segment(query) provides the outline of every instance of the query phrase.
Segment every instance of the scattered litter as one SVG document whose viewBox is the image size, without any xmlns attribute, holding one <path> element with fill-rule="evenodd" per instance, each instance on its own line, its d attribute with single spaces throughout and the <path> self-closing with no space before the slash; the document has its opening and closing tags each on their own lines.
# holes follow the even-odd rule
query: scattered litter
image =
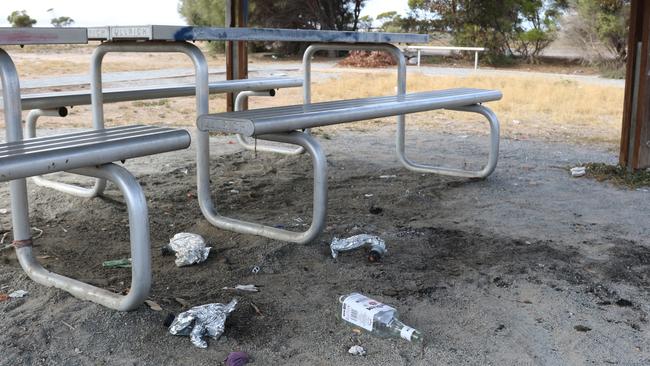
<svg viewBox="0 0 650 366">
<path fill-rule="evenodd" d="M 401 322 L 397 317 L 397 310 L 392 307 L 358 293 L 352 293 L 340 297 L 339 300 L 340 305 L 338 309 L 341 315 L 341 320 L 355 328 L 361 328 L 374 335 L 385 338 L 401 338 L 413 342 L 415 341 L 422 342 L 422 334 L 417 330 Z"/>
<path fill-rule="evenodd" d="M 353 345 L 348 351 L 348 353 L 358 356 L 366 356 L 367 353 L 365 349 L 362 347 L 358 345 Z"/>
<path fill-rule="evenodd" d="M 573 167 L 575 168 L 571 168 L 570 170 L 572 177 L 581 177 L 585 175 L 586 173 L 586 167 Z"/>
<path fill-rule="evenodd" d="M 103 267 L 116 269 L 117 268 L 131 268 L 132 264 L 132 262 L 131 258 L 126 258 L 124 259 L 120 259 L 104 261 L 102 264 Z"/>
<path fill-rule="evenodd" d="M 388 179 L 395 178 L 398 176 L 394 175 L 380 175 L 379 178 L 382 179 Z"/>
<path fill-rule="evenodd" d="M 161 311 L 163 310 L 161 306 L 157 303 L 151 300 L 145 300 L 144 302 L 148 305 L 151 310 L 156 311 Z"/>
<path fill-rule="evenodd" d="M 10 232 L 6 231 L 8 232 L 3 233 L 2 237 L 0 237 L 0 246 L 2 243 L 3 245 L 6 238 L 10 233 Z M 10 244 L 4 247 L 3 248 L 4 250 L 7 246 L 8 247 L 12 246 Z"/>
<path fill-rule="evenodd" d="M 522 121 L 516 120 L 512 120 L 512 124 L 517 125 L 519 125 L 521 122 Z"/>
<path fill-rule="evenodd" d="M 72 330 L 75 330 L 75 328 L 71 325 L 64 321 L 61 321 L 62 325 L 63 324 Z"/>
<path fill-rule="evenodd" d="M 0 209 L 0 214 L 8 214 L 9 212 L 9 210 L 7 209 Z"/>
<path fill-rule="evenodd" d="M 28 295 L 28 291 L 22 290 L 17 290 L 7 295 L 11 298 L 21 298 L 27 295 Z"/>
<path fill-rule="evenodd" d="M 190 302 L 182 298 L 176 297 L 173 299 L 180 304 L 184 307 L 190 308 Z"/>
<path fill-rule="evenodd" d="M 39 238 L 43 235 L 44 231 L 43 230 L 36 227 L 32 227 L 31 229 L 32 231 L 36 231 L 36 235 L 34 235 L 32 236 L 32 240 L 38 239 Z"/>
<path fill-rule="evenodd" d="M 371 248 L 367 259 L 371 262 L 379 261 L 386 252 L 385 242 L 379 237 L 366 234 L 360 234 L 344 239 L 339 239 L 335 236 L 330 245 L 332 257 L 337 259 L 339 252 L 347 251 L 359 248 L 363 246 L 368 246 Z"/>
<path fill-rule="evenodd" d="M 224 361 L 225 365 L 228 366 L 243 366 L 249 362 L 250 362 L 250 358 L 248 354 L 245 352 L 231 352 Z"/>
<path fill-rule="evenodd" d="M 49 255 L 43 255 L 35 257 L 38 259 L 44 260 L 45 259 L 49 259 L 53 257 Z"/>
<path fill-rule="evenodd" d="M 78 348 L 74 348 L 74 352 L 77 354 L 81 354 L 83 352 Z"/>
<path fill-rule="evenodd" d="M 259 288 L 255 285 L 251 284 L 247 285 L 237 285 L 233 288 L 227 287 L 223 287 L 224 290 L 238 290 L 248 292 L 259 292 Z"/>
<path fill-rule="evenodd" d="M 254 274 L 256 274 L 260 272 L 260 268 L 259 266 L 255 266 L 253 267 L 251 272 Z"/>
<path fill-rule="evenodd" d="M 251 306 L 254 310 L 258 316 L 263 316 L 263 315 L 258 306 L 252 302 L 250 304 Z"/>
<path fill-rule="evenodd" d="M 6 301 L 10 298 L 9 297 L 8 295 L 4 293 L 0 293 L 0 302 Z"/>
<path fill-rule="evenodd" d="M 364 194 L 364 197 L 369 198 L 374 196 L 374 194 Z"/>
<path fill-rule="evenodd" d="M 224 330 L 226 317 L 235 309 L 238 300 L 234 298 L 231 302 L 225 305 L 220 303 L 214 303 L 194 307 L 178 315 L 170 325 L 169 330 L 172 335 L 190 336 L 190 340 L 196 347 L 203 348 L 207 348 L 207 342 L 202 338 L 206 335 L 216 339 L 220 337 Z"/>
<path fill-rule="evenodd" d="M 233 194 L 239 194 L 240 192 L 240 191 L 236 189 L 234 189 L 230 190 L 230 193 Z"/>
<path fill-rule="evenodd" d="M 176 257 L 175 264 L 180 267 L 202 262 L 206 260 L 211 248 L 205 246 L 205 240 L 200 235 L 191 233 L 178 233 L 171 239 L 169 244 L 165 248 L 175 253 Z"/>
<path fill-rule="evenodd" d="M 576 331 L 583 332 L 587 332 L 592 330 L 591 328 L 583 325 L 577 325 L 573 327 Z"/>
</svg>

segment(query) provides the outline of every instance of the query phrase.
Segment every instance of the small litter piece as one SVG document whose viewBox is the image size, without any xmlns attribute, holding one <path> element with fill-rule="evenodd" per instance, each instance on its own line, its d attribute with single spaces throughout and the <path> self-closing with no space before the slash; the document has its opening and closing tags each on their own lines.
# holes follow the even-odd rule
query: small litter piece
<svg viewBox="0 0 650 366">
<path fill-rule="evenodd" d="M 11 298 L 21 298 L 29 294 L 28 293 L 28 292 L 24 290 L 17 290 L 7 295 Z"/>
<path fill-rule="evenodd" d="M 174 320 L 169 328 L 169 332 L 173 335 L 190 336 L 190 340 L 196 347 L 203 348 L 207 348 L 207 342 L 203 339 L 206 335 L 214 339 L 218 339 L 224 331 L 226 318 L 235 308 L 237 304 L 237 299 L 234 299 L 228 304 L 215 303 L 197 306 L 179 314 Z"/>
<path fill-rule="evenodd" d="M 367 353 L 365 349 L 362 347 L 358 345 L 353 345 L 348 351 L 348 353 L 358 356 L 366 356 Z"/>
<path fill-rule="evenodd" d="M 8 295 L 4 293 L 0 293 L 0 302 L 1 302 L 9 300 L 9 296 Z"/>
<path fill-rule="evenodd" d="M 581 177 L 585 175 L 586 173 L 586 167 L 573 167 L 575 168 L 571 168 L 570 170 L 572 177 Z"/>
<path fill-rule="evenodd" d="M 332 257 L 337 259 L 339 252 L 348 251 L 359 248 L 363 246 L 370 246 L 369 261 L 374 262 L 379 261 L 386 252 L 385 242 L 379 237 L 366 234 L 360 234 L 344 239 L 338 239 L 335 236 L 330 245 Z"/>
<path fill-rule="evenodd" d="M 394 175 L 380 175 L 379 178 L 382 179 L 388 179 L 395 178 L 398 176 Z"/>
<path fill-rule="evenodd" d="M 255 285 L 251 284 L 247 285 L 237 285 L 233 288 L 229 287 L 223 287 L 224 290 L 238 290 L 248 292 L 259 292 L 259 288 Z"/>
<path fill-rule="evenodd" d="M 148 305 L 151 310 L 156 311 L 161 311 L 163 310 L 161 306 L 157 303 L 155 301 L 149 300 L 145 300 L 144 302 Z"/>
<path fill-rule="evenodd" d="M 165 248 L 175 253 L 176 257 L 175 264 L 179 267 L 191 265 L 196 263 L 200 263 L 206 260 L 209 254 L 211 247 L 206 247 L 204 238 L 198 234 L 188 233 L 178 233 L 171 239 L 169 244 Z"/>
<path fill-rule="evenodd" d="M 132 266 L 132 262 L 131 258 L 127 258 L 125 259 L 121 259 L 105 261 L 102 264 L 103 267 L 116 269 L 114 268 L 131 268 Z"/>
<path fill-rule="evenodd" d="M 248 354 L 245 352 L 231 352 L 224 361 L 225 365 L 228 366 L 243 366 L 248 363 L 250 362 L 250 358 Z"/>
</svg>

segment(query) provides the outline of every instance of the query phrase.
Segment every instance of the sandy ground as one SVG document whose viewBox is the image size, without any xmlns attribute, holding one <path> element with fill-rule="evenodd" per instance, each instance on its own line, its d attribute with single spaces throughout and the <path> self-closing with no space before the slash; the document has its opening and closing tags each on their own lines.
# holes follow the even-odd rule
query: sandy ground
<svg viewBox="0 0 650 366">
<path fill-rule="evenodd" d="M 194 149 L 139 159 L 125 163 L 138 176 L 149 202 L 153 258 L 153 287 L 150 297 L 165 309 L 158 313 L 143 305 L 134 312 L 120 313 L 72 297 L 62 291 L 37 285 L 22 272 L 11 250 L 0 251 L 0 292 L 27 289 L 28 297 L 0 303 L 2 364 L 71 365 L 104 364 L 108 365 L 219 364 L 231 350 L 249 351 L 256 365 L 588 365 L 650 365 L 648 314 L 650 310 L 650 245 L 646 215 L 650 193 L 646 190 L 632 191 L 589 180 L 571 178 L 565 168 L 586 161 L 615 161 L 607 148 L 584 148 L 530 141 L 502 140 L 500 164 L 490 179 L 478 181 L 413 173 L 402 169 L 393 154 L 393 126 L 379 125 L 372 136 L 359 130 L 335 131 L 321 139 L 329 161 L 329 211 L 327 229 L 312 244 L 297 245 L 215 229 L 201 216 L 195 196 Z M 32 225 L 45 231 L 34 249 L 49 269 L 119 291 L 129 286 L 129 270 L 101 268 L 101 261 L 128 257 L 128 235 L 125 208 L 119 192 L 111 185 L 104 199 L 73 198 L 30 184 Z M 290 157 L 242 152 L 229 136 L 212 138 L 214 199 L 225 214 L 300 230 L 310 221 L 310 161 L 306 156 Z M 421 330 L 427 339 L 422 347 L 400 340 L 388 340 L 356 334 L 335 318 L 337 296 L 354 291 L 361 292 L 399 308 L 401 320 Z M 187 338 L 170 335 L 162 324 L 166 314 L 185 309 L 175 298 L 182 298 L 192 305 L 228 301 L 235 296 L 241 301 L 221 338 L 202 351 L 192 346 Z M 410 131 L 409 153 L 415 160 L 443 162 L 452 166 L 477 166 L 485 159 L 486 136 L 449 134 L 425 128 Z M 183 230 L 202 234 L 214 248 L 206 263 L 181 269 L 159 251 L 172 235 Z M 331 237 L 375 233 L 386 240 L 389 252 L 380 264 L 368 263 L 362 251 L 347 253 L 335 261 L 328 254 Z M 262 287 L 258 294 L 235 294 L 222 287 L 253 283 Z M 368 349 L 367 357 L 349 356 L 346 349 L 357 343 Z M 8 186 L 0 187 L 0 201 L 8 208 Z M 2 228 L 9 228 L 9 215 L 1 215 Z M 252 309 L 252 302 L 262 311 L 260 316 Z"/>
</svg>

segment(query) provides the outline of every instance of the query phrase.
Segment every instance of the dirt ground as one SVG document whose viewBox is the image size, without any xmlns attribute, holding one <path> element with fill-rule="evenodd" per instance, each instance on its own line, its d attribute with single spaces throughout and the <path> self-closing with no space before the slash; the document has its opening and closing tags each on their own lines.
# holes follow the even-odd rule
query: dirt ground
<svg viewBox="0 0 650 366">
<path fill-rule="evenodd" d="M 164 309 L 156 312 L 145 305 L 129 313 L 116 312 L 34 283 L 23 273 L 11 249 L 0 250 L 0 294 L 22 289 L 30 292 L 25 298 L 0 301 L 0 365 L 156 365 L 165 364 L 218 365 L 231 351 L 247 351 L 257 365 L 650 365 L 650 228 L 647 224 L 650 188 L 631 190 L 582 178 L 571 178 L 566 168 L 592 161 L 616 163 L 616 146 L 607 143 L 578 145 L 566 142 L 566 133 L 558 129 L 548 138 L 516 134 L 502 137 L 498 170 L 484 181 L 412 173 L 401 167 L 394 154 L 394 123 L 384 119 L 315 131 L 329 160 L 329 199 L 327 228 L 313 243 L 298 245 L 215 229 L 201 215 L 196 197 L 194 145 L 188 150 L 126 161 L 126 165 L 138 178 L 148 199 L 153 260 L 153 285 L 150 298 Z M 129 257 L 128 224 L 125 204 L 116 186 L 109 185 L 105 198 L 78 199 L 29 183 L 32 226 L 44 232 L 35 242 L 35 251 L 46 268 L 118 292 L 128 289 L 131 270 L 102 268 L 102 261 Z M 229 135 L 211 138 L 214 200 L 223 214 L 302 231 L 309 225 L 311 212 L 311 162 L 307 156 L 289 157 L 243 151 Z M 413 160 L 457 167 L 478 167 L 486 160 L 487 137 L 475 126 L 477 118 L 455 114 L 456 121 L 427 120 L 424 114 L 409 122 L 408 151 Z M 355 333 L 335 317 L 338 296 L 356 291 L 397 307 L 402 321 L 420 330 L 426 339 L 422 346 Z M 196 349 L 186 337 L 171 336 L 162 324 L 167 315 L 196 305 L 229 301 L 235 296 L 240 301 L 220 340 L 210 340 L 207 350 Z M 180 269 L 159 250 L 178 231 L 202 234 L 213 248 L 206 263 Z M 364 233 L 379 235 L 387 242 L 388 253 L 380 263 L 369 263 L 363 251 L 345 253 L 333 261 L 328 245 L 332 238 Z M 28 77 L 46 70 L 79 71 L 84 64 L 51 66 L 54 53 L 21 74 Z M 8 185 L 0 185 L 0 234 L 11 227 Z M 162 119 L 170 108 L 191 116 L 192 111 L 147 102 L 137 106 Z M 262 289 L 257 293 L 236 293 L 222 288 L 254 283 Z M 116 58 L 111 70 L 118 71 L 134 66 L 130 58 Z M 366 357 L 352 356 L 346 352 L 355 343 L 367 348 Z M 127 114 L 122 104 L 106 108 L 109 115 Z M 87 120 L 87 108 L 76 109 L 72 117 Z M 79 178 L 57 174 L 58 179 L 75 183 Z M 26 63 L 37 55 L 18 55 Z M 176 62 L 171 58 L 162 63 L 163 69 Z M 55 121 L 45 121 L 44 126 L 60 125 Z M 148 67 L 146 59 L 135 67 Z M 63 132 L 49 129 L 38 133 Z"/>
<path fill-rule="evenodd" d="M 402 169 L 393 154 L 393 126 L 385 124 L 372 136 L 360 131 L 338 131 L 321 140 L 328 156 L 330 197 L 327 230 L 309 245 L 297 245 L 214 229 L 201 215 L 195 195 L 194 149 L 128 161 L 125 165 L 137 174 L 149 201 L 153 262 L 153 287 L 150 297 L 165 309 L 157 313 L 144 305 L 134 312 L 120 313 L 72 297 L 62 291 L 37 285 L 22 272 L 11 250 L 1 251 L 0 288 L 3 293 L 25 288 L 27 297 L 0 303 L 2 364 L 131 365 L 184 364 L 215 365 L 236 349 L 249 352 L 257 365 L 453 365 L 464 364 L 523 365 L 650 364 L 650 334 L 648 330 L 650 249 L 647 224 L 648 190 L 631 191 L 588 180 L 571 178 L 565 168 L 585 161 L 611 161 L 615 158 L 606 148 L 584 148 L 530 141 L 502 140 L 500 164 L 490 179 L 478 181 L 413 173 Z M 103 199 L 73 198 L 30 184 L 32 225 L 45 231 L 34 249 L 48 268 L 119 292 L 129 286 L 129 269 L 102 269 L 101 261 L 129 257 L 126 211 L 120 194 L 112 185 Z M 306 156 L 286 157 L 241 151 L 231 137 L 212 138 L 214 197 L 223 213 L 299 230 L 310 221 L 310 161 Z M 358 336 L 335 318 L 337 296 L 356 290 L 399 308 L 402 320 L 422 331 L 427 340 L 421 348 L 401 340 L 378 339 L 366 334 Z M 175 298 L 182 298 L 192 305 L 228 301 L 236 296 L 241 302 L 228 321 L 224 336 L 202 351 L 192 346 L 188 338 L 169 335 L 162 322 L 167 313 L 185 309 Z M 475 166 L 483 162 L 486 136 L 447 134 L 424 128 L 410 132 L 409 154 L 418 161 L 437 161 L 453 166 Z M 172 235 L 183 230 L 202 234 L 214 248 L 206 263 L 178 269 L 171 258 L 158 251 Z M 337 261 L 329 257 L 329 240 L 359 233 L 377 234 L 386 240 L 388 253 L 380 264 L 368 263 L 362 251 L 343 254 Z M 253 283 L 261 287 L 260 293 L 231 293 L 222 287 Z M 356 343 L 368 349 L 367 357 L 347 355 L 347 349 Z M 1 186 L 0 199 L 8 205 L 7 186 Z M 9 228 L 9 215 L 2 215 L 3 228 Z M 262 315 L 257 315 L 250 303 L 257 305 Z"/>
</svg>

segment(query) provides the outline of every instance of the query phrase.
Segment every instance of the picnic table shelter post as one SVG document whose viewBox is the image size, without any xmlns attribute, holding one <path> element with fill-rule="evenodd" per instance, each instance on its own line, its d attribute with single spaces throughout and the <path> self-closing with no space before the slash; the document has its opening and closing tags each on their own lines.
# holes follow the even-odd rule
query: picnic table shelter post
<svg viewBox="0 0 650 366">
<path fill-rule="evenodd" d="M 244 79 L 248 78 L 248 64 L 247 41 L 239 40 L 241 41 L 226 41 L 226 80 Z M 248 0 L 227 0 L 226 5 L 225 28 L 236 27 L 242 28 L 247 27 L 249 11 Z M 235 107 L 236 93 L 227 93 L 227 111 L 234 111 Z M 247 109 L 248 104 L 246 100 L 243 101 L 243 109 Z"/>
<path fill-rule="evenodd" d="M 650 64 L 649 60 L 650 44 L 650 2 L 639 0 L 633 0 L 631 6 L 626 73 L 625 96 L 621 142 L 620 147 L 619 163 L 631 171 L 650 167 Z"/>
</svg>

